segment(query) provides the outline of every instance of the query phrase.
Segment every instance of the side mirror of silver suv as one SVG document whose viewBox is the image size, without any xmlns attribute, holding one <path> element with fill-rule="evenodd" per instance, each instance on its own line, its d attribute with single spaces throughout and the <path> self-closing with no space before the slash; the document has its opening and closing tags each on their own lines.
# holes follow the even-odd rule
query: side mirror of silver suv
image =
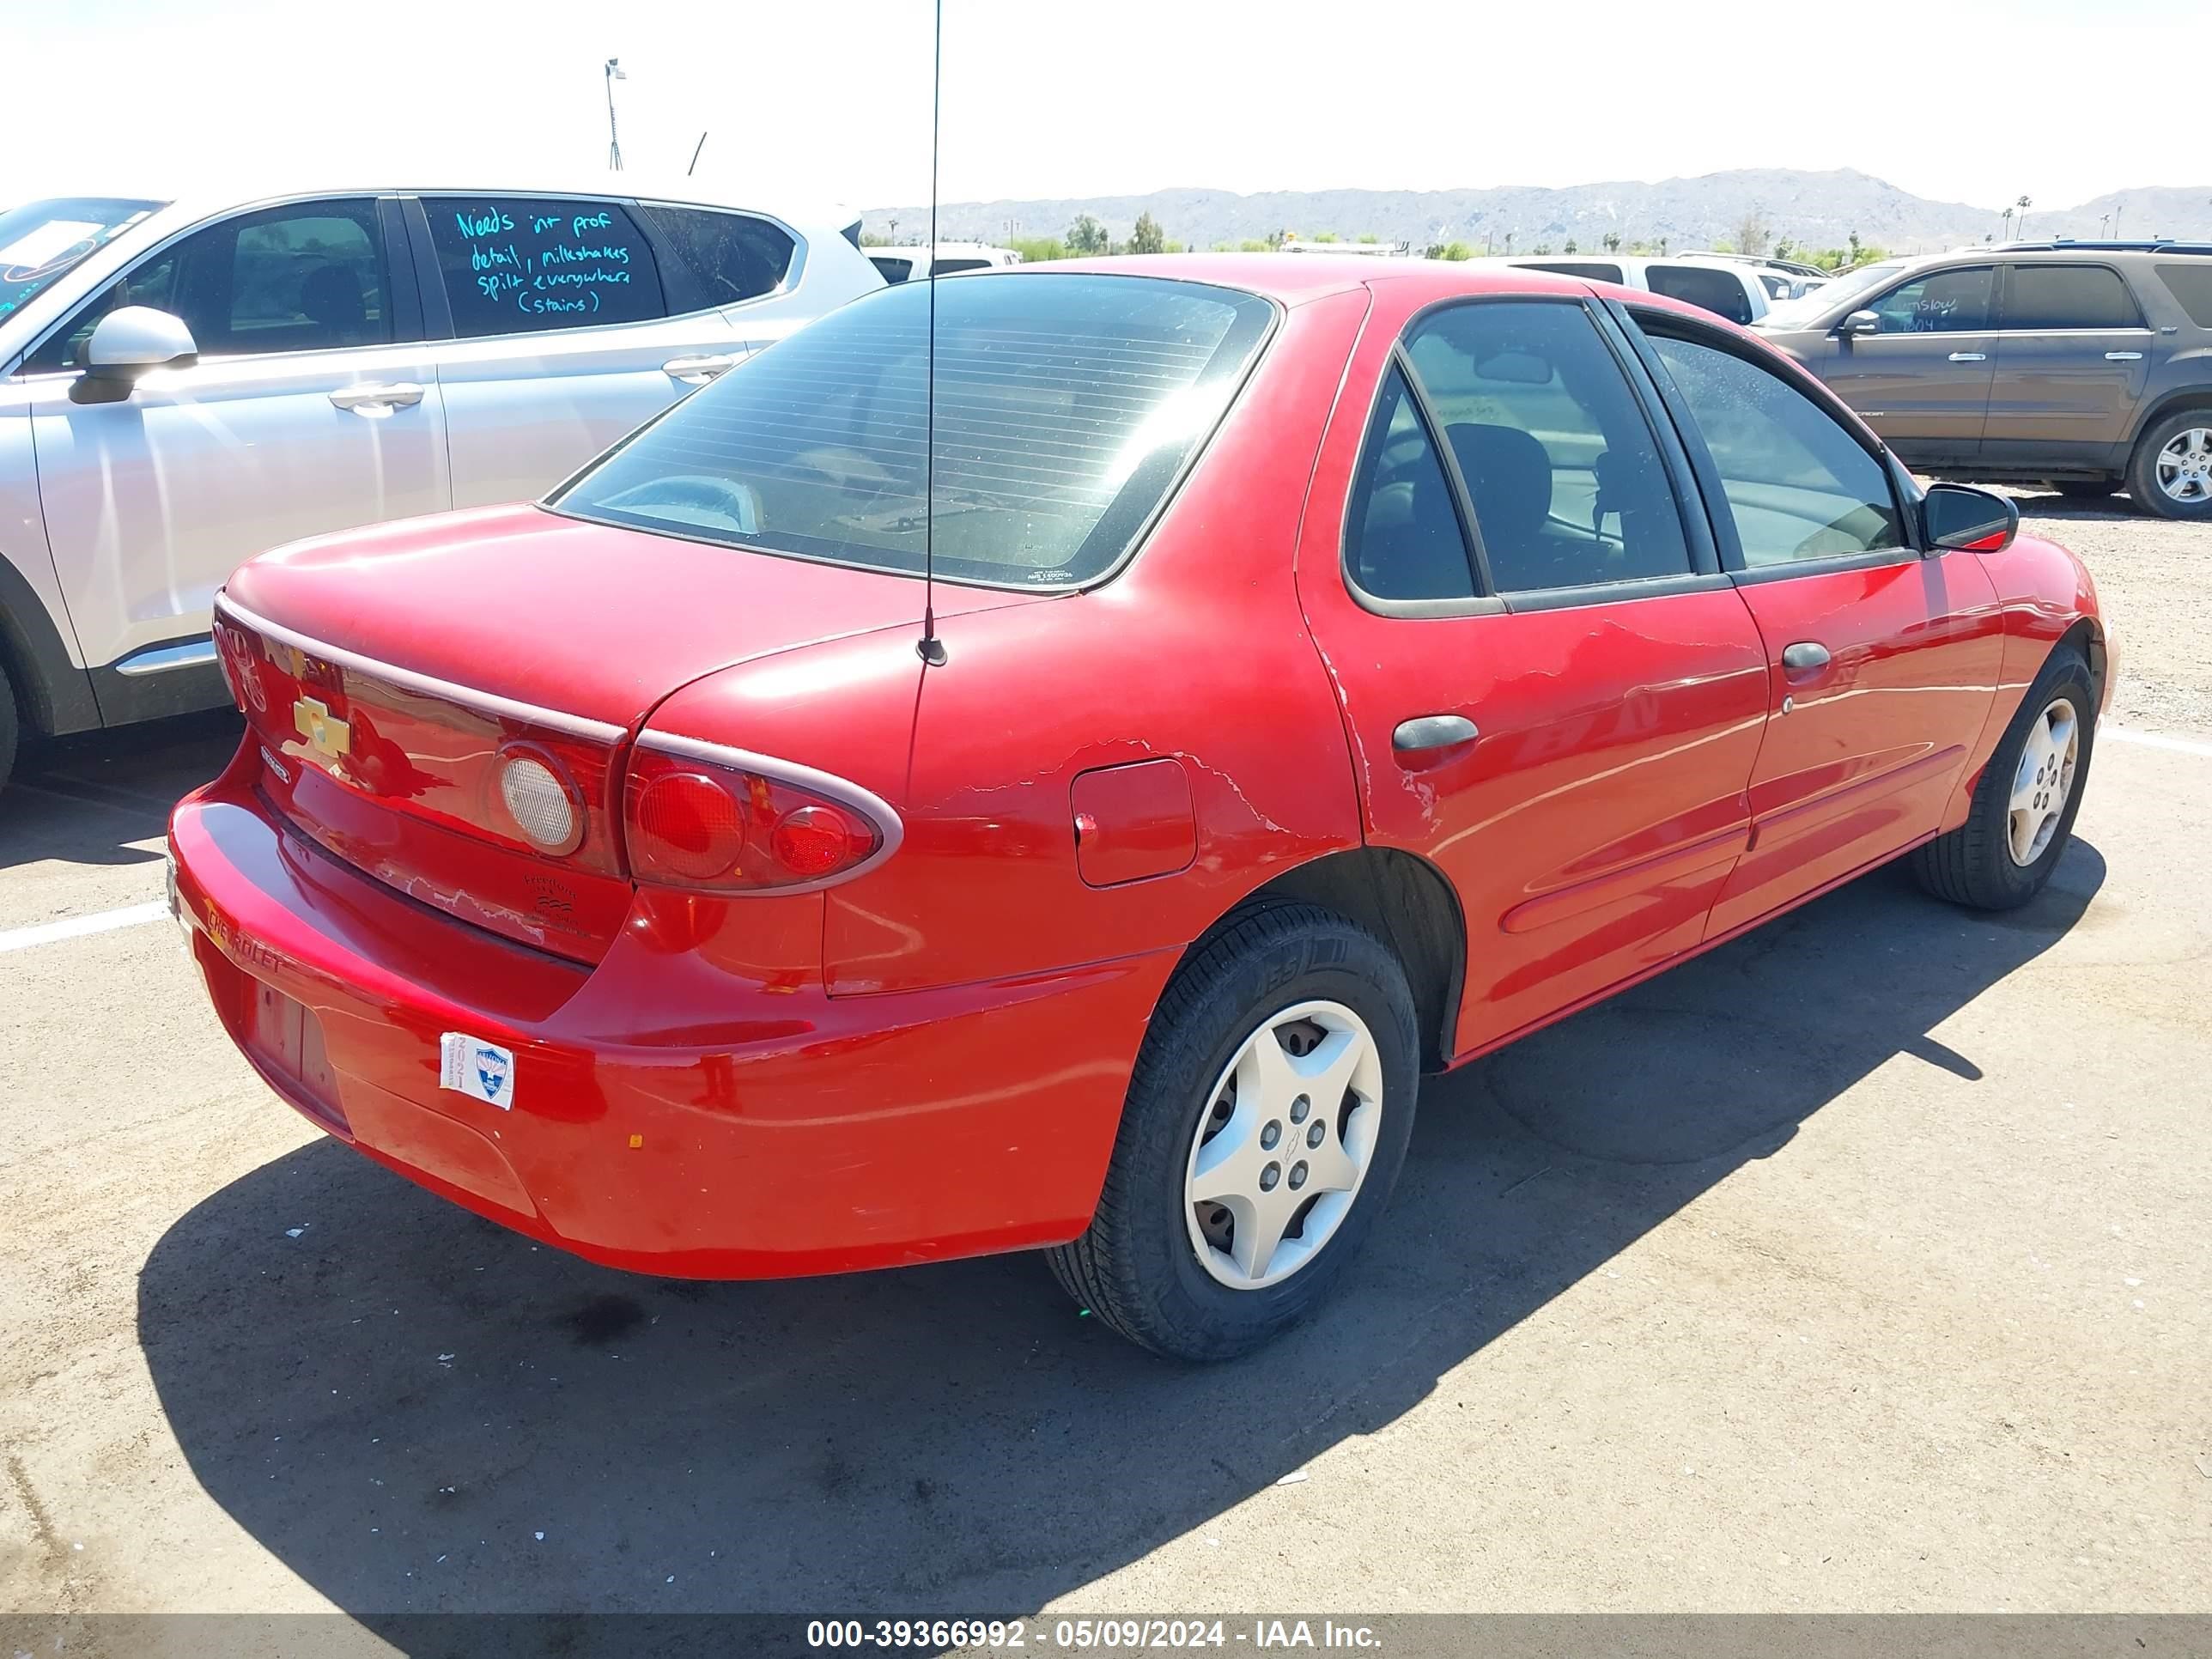
<svg viewBox="0 0 2212 1659">
<path fill-rule="evenodd" d="M 131 386 L 144 374 L 155 368 L 190 367 L 198 361 L 198 346 L 187 325 L 175 315 L 148 307 L 123 307 L 102 317 L 84 345 L 85 368 L 78 386 L 85 390 L 81 401 L 112 401 L 128 396 Z"/>
</svg>

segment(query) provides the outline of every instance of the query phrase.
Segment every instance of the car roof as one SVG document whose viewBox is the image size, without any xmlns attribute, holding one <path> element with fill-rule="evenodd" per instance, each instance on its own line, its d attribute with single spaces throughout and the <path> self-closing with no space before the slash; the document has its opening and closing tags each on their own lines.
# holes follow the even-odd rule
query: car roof
<svg viewBox="0 0 2212 1659">
<path fill-rule="evenodd" d="M 1421 302 L 1466 295 L 1606 295 L 1642 307 L 1675 312 L 1692 319 L 1712 321 L 1711 313 L 1649 291 L 1493 261 L 1448 261 L 1421 258 L 1296 253 L 1181 253 L 1030 263 L 999 270 L 963 275 L 959 280 L 1041 280 L 1057 273 L 1143 276 L 1237 289 L 1292 307 L 1340 293 L 1389 284 L 1409 284 Z"/>
<path fill-rule="evenodd" d="M 311 196 L 361 196 L 460 193 L 494 196 L 562 195 L 631 198 L 741 210 L 769 215 L 816 240 L 839 234 L 861 216 L 834 203 L 769 201 L 706 179 L 643 172 L 585 169 L 486 177 L 472 173 L 444 179 L 341 176 L 304 179 L 276 173 L 246 173 L 210 181 L 201 176 L 177 188 L 165 188 L 150 178 L 117 190 L 104 179 L 93 187 L 70 188 L 59 195 L 161 202 L 164 219 L 173 224 L 259 204 Z"/>
</svg>

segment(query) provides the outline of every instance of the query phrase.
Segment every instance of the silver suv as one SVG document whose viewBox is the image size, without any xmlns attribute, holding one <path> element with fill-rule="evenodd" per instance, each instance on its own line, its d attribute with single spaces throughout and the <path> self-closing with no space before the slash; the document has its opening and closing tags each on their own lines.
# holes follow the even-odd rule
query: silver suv
<svg viewBox="0 0 2212 1659">
<path fill-rule="evenodd" d="M 210 598 L 237 563 L 270 545 L 373 521 L 537 495 L 694 386 L 851 297 L 884 285 L 849 227 L 718 204 L 684 185 L 657 193 L 611 173 L 584 189 L 354 190 L 191 202 L 96 196 L 34 201 L 0 213 L 0 782 L 11 766 L 19 732 L 59 735 L 225 702 L 209 633 Z"/>
</svg>

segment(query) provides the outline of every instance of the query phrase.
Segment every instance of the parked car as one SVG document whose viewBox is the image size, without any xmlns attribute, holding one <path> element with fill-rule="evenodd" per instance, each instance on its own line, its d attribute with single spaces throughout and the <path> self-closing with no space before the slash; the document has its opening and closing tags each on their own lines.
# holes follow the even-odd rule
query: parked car
<svg viewBox="0 0 2212 1659">
<path fill-rule="evenodd" d="M 1771 303 L 1767 288 L 1751 269 L 1727 258 L 1704 255 L 1667 258 L 1606 256 L 1525 256 L 1470 261 L 1476 265 L 1548 271 L 1594 282 L 1616 283 L 1678 299 L 1740 324 L 1750 324 L 1767 315 Z"/>
<path fill-rule="evenodd" d="M 21 727 L 48 735 L 115 725 L 225 700 L 209 631 L 209 600 L 240 560 L 273 544 L 372 521 L 538 494 L 696 384 L 881 280 L 838 226 L 719 204 L 681 185 L 659 192 L 611 176 L 576 189 L 349 189 L 256 198 L 80 197 L 28 202 L 0 217 L 0 781 Z"/>
<path fill-rule="evenodd" d="M 1978 249 L 1869 264 L 1769 315 L 1759 326 L 1765 338 L 1823 378 L 1916 470 L 1944 477 L 2047 481 L 2069 497 L 2100 499 L 2124 488 L 2138 506 L 2170 519 L 2212 520 L 2212 254 L 2166 245 L 2049 245 Z"/>
<path fill-rule="evenodd" d="M 749 360 L 536 504 L 430 518 L 302 543 L 244 565 L 217 599 L 217 640 L 250 731 L 229 768 L 172 817 L 173 897 L 221 1021 L 276 1092 L 324 1129 L 428 1188 L 533 1237 L 616 1267 L 700 1278 L 811 1273 L 1045 1246 L 1063 1283 L 1107 1324 L 1166 1354 L 1240 1353 L 1313 1308 L 1384 1218 L 1425 1073 L 1459 1066 L 1900 855 L 1943 898 L 1999 909 L 2033 897 L 2067 847 L 2112 670 L 2088 574 L 1987 491 L 1916 484 L 1832 393 L 1742 331 L 1650 293 L 1445 264 L 1197 254 L 979 274 L 936 289 L 933 394 L 921 289 L 872 295 Z"/>
<path fill-rule="evenodd" d="M 1767 256 L 1697 251 L 1682 256 L 1702 260 L 1723 261 L 1740 264 L 1752 270 L 1772 302 L 1802 296 L 1826 283 L 1831 274 L 1820 267 L 1796 261 Z"/>
<path fill-rule="evenodd" d="M 939 243 L 933 250 L 921 246 L 867 248 L 867 256 L 887 283 L 893 284 L 935 276 L 946 276 L 966 271 L 1012 266 L 1021 263 L 1021 255 L 1013 250 L 972 243 Z"/>
</svg>

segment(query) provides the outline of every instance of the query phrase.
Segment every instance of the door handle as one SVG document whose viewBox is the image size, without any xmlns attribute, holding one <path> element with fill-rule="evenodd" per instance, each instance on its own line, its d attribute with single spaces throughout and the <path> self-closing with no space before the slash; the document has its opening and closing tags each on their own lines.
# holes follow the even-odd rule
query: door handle
<svg viewBox="0 0 2212 1659">
<path fill-rule="evenodd" d="M 396 383 L 358 383 L 334 389 L 328 394 L 330 402 L 337 408 L 371 416 L 388 415 L 393 409 L 419 404 L 425 392 L 423 386 L 415 382 Z"/>
<path fill-rule="evenodd" d="M 1958 351 L 1949 354 L 1948 360 L 1953 362 L 1978 362 L 1986 361 L 1986 353 Z"/>
<path fill-rule="evenodd" d="M 1781 662 L 1786 674 L 1794 675 L 1811 674 L 1826 667 L 1832 659 L 1827 648 L 1815 641 L 1800 641 L 1788 645 L 1782 653 Z"/>
<path fill-rule="evenodd" d="M 1472 720 L 1459 715 L 1432 715 L 1406 720 L 1395 726 L 1392 738 L 1394 750 L 1401 753 L 1429 753 L 1471 743 L 1479 737 L 1479 729 Z"/>
<path fill-rule="evenodd" d="M 730 355 L 710 354 L 675 357 L 661 365 L 664 372 L 677 380 L 695 385 L 702 385 L 733 367 L 739 359 Z"/>
<path fill-rule="evenodd" d="M 2132 350 L 2116 350 L 2105 353 L 2106 361 L 2118 362 L 2127 362 L 2140 361 L 2143 356 L 2142 352 Z"/>
</svg>

